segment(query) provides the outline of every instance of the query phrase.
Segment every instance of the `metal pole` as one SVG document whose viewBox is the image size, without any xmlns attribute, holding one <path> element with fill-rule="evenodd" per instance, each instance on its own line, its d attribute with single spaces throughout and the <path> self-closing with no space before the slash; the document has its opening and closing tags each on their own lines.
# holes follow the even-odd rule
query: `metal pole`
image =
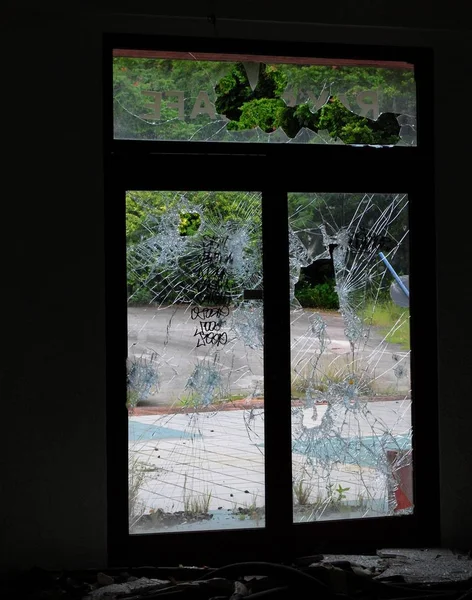
<svg viewBox="0 0 472 600">
<path fill-rule="evenodd" d="M 396 281 L 401 289 L 403 291 L 407 298 L 409 298 L 409 291 L 389 262 L 388 260 L 383 253 L 384 252 L 379 252 L 379 256 L 393 276 Z"/>
</svg>

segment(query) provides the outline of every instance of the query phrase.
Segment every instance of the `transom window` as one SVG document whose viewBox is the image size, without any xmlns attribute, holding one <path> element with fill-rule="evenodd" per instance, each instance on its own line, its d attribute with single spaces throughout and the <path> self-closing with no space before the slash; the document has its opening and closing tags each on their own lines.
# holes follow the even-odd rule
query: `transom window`
<svg viewBox="0 0 472 600">
<path fill-rule="evenodd" d="M 205 141 L 312 144 L 416 145 L 416 89 L 413 64 L 405 62 L 391 62 L 320 59 L 314 58 L 146 51 L 115 49 L 113 53 L 114 119 L 114 139 Z"/>
</svg>

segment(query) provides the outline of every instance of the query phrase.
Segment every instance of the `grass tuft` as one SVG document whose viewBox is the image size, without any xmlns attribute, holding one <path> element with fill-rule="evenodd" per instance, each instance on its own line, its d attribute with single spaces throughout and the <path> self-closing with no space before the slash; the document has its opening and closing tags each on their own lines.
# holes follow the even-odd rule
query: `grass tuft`
<svg viewBox="0 0 472 600">
<path fill-rule="evenodd" d="M 313 486 L 308 484 L 302 479 L 301 479 L 293 483 L 293 492 L 297 502 L 301 506 L 306 506 L 309 504 L 311 492 L 312 492 Z"/>
<path fill-rule="evenodd" d="M 409 309 L 400 307 L 390 301 L 374 304 L 369 304 L 366 308 L 364 314 L 364 318 L 367 323 L 379 328 L 384 336 L 386 341 L 393 344 L 399 344 L 403 350 L 410 350 L 410 344 Z"/>
</svg>

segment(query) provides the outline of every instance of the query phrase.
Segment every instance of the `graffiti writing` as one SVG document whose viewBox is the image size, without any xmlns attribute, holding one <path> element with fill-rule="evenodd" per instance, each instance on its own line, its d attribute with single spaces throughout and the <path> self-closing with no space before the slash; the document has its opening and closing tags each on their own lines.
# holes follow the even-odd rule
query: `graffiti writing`
<svg viewBox="0 0 472 600">
<path fill-rule="evenodd" d="M 191 317 L 193 320 L 197 319 L 206 320 L 217 317 L 216 318 L 220 319 L 229 315 L 229 306 L 223 306 L 221 307 L 193 307 L 191 313 Z"/>
<path fill-rule="evenodd" d="M 206 302 L 212 304 L 225 304 L 228 298 L 229 286 L 228 267 L 233 261 L 232 254 L 225 252 L 226 238 L 221 239 L 207 238 L 204 243 L 200 263 L 196 273 L 197 287 L 198 297 Z"/>
<path fill-rule="evenodd" d="M 199 323 L 200 327 L 196 327 L 194 335 L 198 337 L 197 343 L 197 347 L 209 345 L 216 346 L 216 347 L 227 344 L 227 332 L 220 332 L 221 326 L 220 322 L 215 321 L 203 321 Z"/>
<path fill-rule="evenodd" d="M 199 266 L 196 273 L 198 298 L 210 304 L 218 304 L 223 306 L 193 307 L 191 311 L 191 320 L 199 320 L 194 335 L 197 339 L 197 347 L 209 345 L 217 347 L 227 344 L 227 333 L 220 331 L 225 323 L 225 319 L 229 314 L 229 308 L 227 304 L 229 299 L 229 279 L 227 270 L 233 261 L 232 253 L 227 251 L 225 246 L 228 238 L 218 238 L 208 237 L 204 242 Z"/>
</svg>

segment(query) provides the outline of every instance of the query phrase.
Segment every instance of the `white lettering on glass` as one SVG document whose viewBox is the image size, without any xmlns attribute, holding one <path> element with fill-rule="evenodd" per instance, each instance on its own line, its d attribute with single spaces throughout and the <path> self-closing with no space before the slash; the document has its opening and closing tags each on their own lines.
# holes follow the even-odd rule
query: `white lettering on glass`
<svg viewBox="0 0 472 600">
<path fill-rule="evenodd" d="M 340 94 L 337 96 L 339 100 L 348 110 L 352 112 L 349 102 L 345 94 Z"/>
<path fill-rule="evenodd" d="M 282 98 L 285 102 L 288 107 L 295 107 L 297 104 L 297 99 L 295 94 L 293 90 L 291 89 L 286 89 L 282 95 L 281 96 Z"/>
<path fill-rule="evenodd" d="M 316 112 L 328 101 L 329 97 L 329 92 L 326 88 L 325 90 L 323 90 L 318 98 L 316 96 L 313 92 L 309 91 L 307 93 L 308 96 L 313 103 L 314 105 L 314 112 Z"/>
<path fill-rule="evenodd" d="M 144 95 L 153 98 L 153 102 L 143 105 L 151 112 L 141 117 L 150 120 L 160 120 L 163 96 L 167 106 L 178 111 L 178 120 L 185 120 L 185 100 L 183 91 L 172 90 L 164 92 L 146 91 L 140 92 Z M 365 117 L 372 115 L 372 120 L 377 120 L 380 114 L 378 96 L 377 91 L 373 90 L 360 91 L 356 96 L 360 116 Z M 217 117 L 214 104 L 210 100 L 208 94 L 204 91 L 199 91 L 190 115 L 191 120 L 200 115 L 206 115 L 213 120 Z M 300 91 L 301 97 L 308 97 L 313 104 L 311 111 L 316 112 L 326 104 L 332 94 L 328 89 L 324 89 L 317 98 L 314 91 Z M 288 106 L 296 106 L 298 102 L 298 97 L 292 89 L 286 89 L 282 96 Z M 353 112 L 346 94 L 335 94 L 338 99 L 349 111 Z"/>
<path fill-rule="evenodd" d="M 168 102 L 167 105 L 169 108 L 173 108 L 178 110 L 178 119 L 183 120 L 185 116 L 184 111 L 184 91 L 179 91 L 174 90 L 170 91 L 166 91 L 165 96 L 166 100 L 173 97 L 177 98 L 176 102 Z"/>
<path fill-rule="evenodd" d="M 216 115 L 215 107 L 210 101 L 207 93 L 203 91 L 200 91 L 196 99 L 190 118 L 192 119 L 196 118 L 199 114 L 207 114 L 211 119 L 215 119 Z"/>
<path fill-rule="evenodd" d="M 379 109 L 378 96 L 376 91 L 364 91 L 358 93 L 356 97 L 357 102 L 361 111 L 361 116 L 366 117 L 371 110 L 372 112 L 372 119 L 377 120 L 379 116 Z"/>
<path fill-rule="evenodd" d="M 151 112 L 150 114 L 142 115 L 142 118 L 152 120 L 160 120 L 161 116 L 161 112 L 162 92 L 147 91 L 143 91 L 142 94 L 143 95 L 152 97 L 155 100 L 151 103 L 149 103 L 144 106 L 145 108 L 150 110 Z"/>
</svg>

